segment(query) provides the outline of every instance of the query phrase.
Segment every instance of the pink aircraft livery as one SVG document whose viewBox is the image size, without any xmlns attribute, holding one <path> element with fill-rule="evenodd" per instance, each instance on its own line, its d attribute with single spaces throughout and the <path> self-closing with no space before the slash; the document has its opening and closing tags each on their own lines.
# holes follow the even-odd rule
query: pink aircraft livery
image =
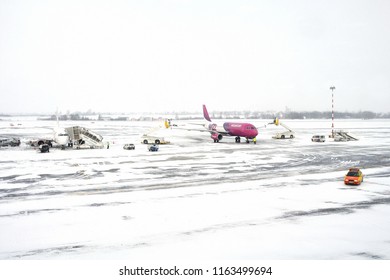
<svg viewBox="0 0 390 280">
<path fill-rule="evenodd" d="M 207 122 L 204 124 L 194 123 L 194 125 L 201 125 L 206 129 L 190 129 L 192 128 L 179 127 L 175 124 L 171 124 L 171 120 L 169 119 L 165 121 L 165 128 L 174 127 L 178 129 L 191 130 L 205 132 L 209 132 L 211 135 L 211 137 L 214 141 L 215 144 L 222 140 L 224 136 L 230 136 L 235 137 L 235 142 L 240 144 L 241 140 L 241 136 L 245 138 L 247 143 L 251 141 L 256 142 L 256 136 L 258 135 L 258 131 L 256 127 L 252 124 L 248 123 L 236 122 L 225 122 L 221 127 L 211 121 L 209 114 L 205 105 L 203 105 L 203 114 L 204 118 Z"/>
<path fill-rule="evenodd" d="M 248 144 L 251 140 L 255 142 L 256 140 L 256 136 L 258 135 L 258 131 L 256 127 L 252 124 L 248 123 L 236 122 L 227 122 L 223 123 L 222 127 L 212 122 L 205 105 L 203 105 L 203 113 L 204 117 L 207 122 L 204 126 L 211 133 L 211 137 L 214 141 L 216 143 L 222 140 L 223 136 L 230 136 L 235 137 L 235 143 L 241 143 L 241 137 L 245 137 Z"/>
</svg>

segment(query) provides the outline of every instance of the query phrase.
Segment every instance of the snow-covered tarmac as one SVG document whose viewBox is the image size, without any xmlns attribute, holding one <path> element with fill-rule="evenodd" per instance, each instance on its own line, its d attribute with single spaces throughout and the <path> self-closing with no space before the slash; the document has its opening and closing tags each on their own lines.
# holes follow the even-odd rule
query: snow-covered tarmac
<svg viewBox="0 0 390 280">
<path fill-rule="evenodd" d="M 78 125 L 87 127 L 102 135 L 105 141 L 111 141 L 110 149 L 92 150 L 61 150 L 51 149 L 50 153 L 42 154 L 24 145 L 14 148 L 0 148 L 0 259 L 182 259 L 301 259 L 390 259 L 390 120 L 358 120 L 338 121 L 335 128 L 349 130 L 361 140 L 354 142 L 339 142 L 311 143 L 311 135 L 320 133 L 326 135 L 330 134 L 330 122 L 326 120 L 285 120 L 287 124 L 296 131 L 297 138 L 290 140 L 275 140 L 270 137 L 283 128 L 272 126 L 261 129 L 257 144 L 234 143 L 234 139 L 223 138 L 222 143 L 214 144 L 207 133 L 167 130 L 158 131 L 173 143 L 162 146 L 158 152 L 148 152 L 146 146 L 139 143 L 139 136 L 150 128 L 161 124 L 156 122 L 90 122 L 64 123 L 64 126 Z M 25 141 L 48 132 L 40 127 L 52 127 L 55 123 L 21 119 L 17 125 L 10 127 L 8 121 L 0 121 L 1 135 L 15 135 Z M 344 186 L 343 177 L 348 169 L 354 166 L 361 167 L 365 176 L 362 186 Z M 124 143 L 136 143 L 135 151 L 121 149 Z M 260 120 L 252 123 L 260 126 L 268 120 Z"/>
</svg>

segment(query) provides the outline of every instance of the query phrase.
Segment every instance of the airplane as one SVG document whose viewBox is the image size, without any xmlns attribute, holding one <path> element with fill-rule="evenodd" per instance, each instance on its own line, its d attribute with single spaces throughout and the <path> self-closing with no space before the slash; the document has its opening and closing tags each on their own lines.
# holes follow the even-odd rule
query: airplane
<svg viewBox="0 0 390 280">
<path fill-rule="evenodd" d="M 31 146 L 39 147 L 44 144 L 46 144 L 50 147 L 57 147 L 63 150 L 67 148 L 75 149 L 86 148 L 103 148 L 103 137 L 100 135 L 86 128 L 78 126 L 74 126 L 65 128 L 64 127 L 60 127 L 58 113 L 58 109 L 56 115 L 57 123 L 57 127 L 51 128 L 53 132 L 52 137 L 41 137 L 37 139 L 29 141 L 28 144 Z M 44 127 L 46 129 L 48 128 Z"/>
<path fill-rule="evenodd" d="M 57 127 L 53 129 L 54 131 L 54 142 L 55 142 L 62 148 L 60 149 L 65 149 L 65 147 L 70 147 L 71 145 L 71 140 L 69 135 L 65 128 L 61 127 L 60 127 L 59 123 L 58 110 L 57 108 L 56 115 Z"/>
<path fill-rule="evenodd" d="M 71 146 L 71 140 L 69 135 L 65 128 L 61 127 L 60 128 L 58 116 L 58 110 L 56 114 L 57 122 L 57 127 L 52 128 L 53 134 L 52 138 L 49 139 L 45 137 L 30 141 L 29 143 L 32 147 L 33 146 L 39 147 L 44 144 L 48 144 L 51 148 L 53 146 L 53 142 L 57 144 L 61 149 L 64 149 Z"/>
<path fill-rule="evenodd" d="M 203 114 L 204 118 L 207 122 L 203 125 L 206 130 L 200 130 L 202 131 L 206 131 L 210 132 L 211 136 L 215 144 L 222 140 L 224 136 L 230 136 L 235 137 L 235 143 L 241 143 L 241 137 L 246 138 L 246 142 L 249 143 L 251 139 L 256 144 L 256 136 L 258 135 L 258 131 L 256 127 L 252 124 L 248 123 L 236 122 L 225 122 L 221 127 L 211 121 L 209 114 L 205 105 L 203 105 Z M 173 125 L 168 120 L 165 125 L 167 128 Z M 192 128 L 187 130 L 193 130 Z"/>
<path fill-rule="evenodd" d="M 60 149 L 65 149 L 65 147 L 69 147 L 71 142 L 70 137 L 66 130 L 63 128 L 58 127 L 54 129 L 53 139 L 55 143 L 56 143 L 62 148 Z"/>
<path fill-rule="evenodd" d="M 71 146 L 71 142 L 69 134 L 68 134 L 64 128 L 56 127 L 58 128 L 53 128 L 53 136 L 49 138 L 47 137 L 41 137 L 35 140 L 32 140 L 28 142 L 29 145 L 38 147 L 44 144 L 48 144 L 51 148 L 52 147 L 54 142 L 59 148 L 64 149 Z"/>
</svg>

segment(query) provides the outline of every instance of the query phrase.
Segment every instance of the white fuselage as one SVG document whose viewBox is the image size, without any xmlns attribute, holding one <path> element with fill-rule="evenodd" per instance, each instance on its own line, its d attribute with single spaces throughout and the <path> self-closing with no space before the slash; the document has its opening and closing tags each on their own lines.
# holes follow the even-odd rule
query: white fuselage
<svg viewBox="0 0 390 280">
<path fill-rule="evenodd" d="M 58 128 L 54 130 L 54 140 L 58 145 L 62 146 L 66 146 L 70 142 L 70 138 L 68 133 L 65 130 L 65 129 Z"/>
</svg>

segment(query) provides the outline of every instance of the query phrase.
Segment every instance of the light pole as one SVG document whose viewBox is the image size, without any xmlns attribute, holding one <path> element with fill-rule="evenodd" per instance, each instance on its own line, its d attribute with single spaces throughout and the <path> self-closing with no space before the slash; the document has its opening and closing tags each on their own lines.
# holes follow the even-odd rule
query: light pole
<svg viewBox="0 0 390 280">
<path fill-rule="evenodd" d="M 332 92 L 332 138 L 334 138 L 334 96 L 333 91 L 336 89 L 335 86 L 331 86 L 330 89 Z"/>
</svg>

